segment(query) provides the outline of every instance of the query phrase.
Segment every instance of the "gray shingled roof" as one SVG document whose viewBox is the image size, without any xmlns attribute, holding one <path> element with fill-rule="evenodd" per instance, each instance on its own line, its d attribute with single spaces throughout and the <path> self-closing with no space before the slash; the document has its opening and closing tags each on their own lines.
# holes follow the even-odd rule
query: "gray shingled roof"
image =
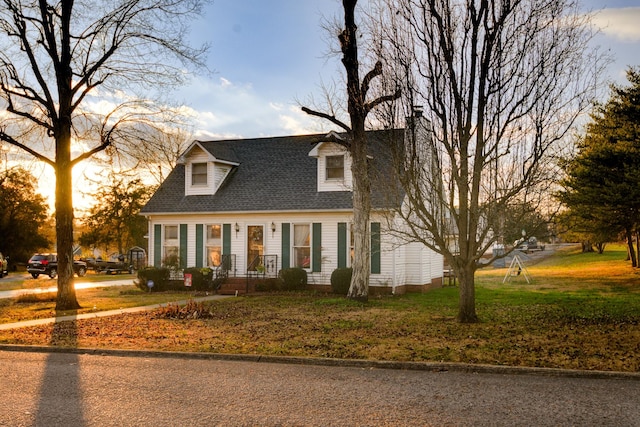
<svg viewBox="0 0 640 427">
<path fill-rule="evenodd" d="M 185 213 L 273 211 L 340 210 L 352 208 L 352 193 L 347 191 L 333 192 L 317 192 L 317 159 L 308 155 L 315 145 L 323 140 L 324 134 L 313 135 L 215 141 L 200 141 L 201 145 L 218 159 L 240 163 L 231 172 L 215 195 L 195 195 L 185 196 L 185 165 L 179 165 L 174 169 L 141 211 L 142 214 L 165 213 Z M 372 171 L 377 171 L 388 177 L 391 163 L 390 141 L 402 138 L 403 130 L 368 132 Z M 372 208 L 383 208 L 388 205 L 388 190 L 373 184 Z"/>
</svg>

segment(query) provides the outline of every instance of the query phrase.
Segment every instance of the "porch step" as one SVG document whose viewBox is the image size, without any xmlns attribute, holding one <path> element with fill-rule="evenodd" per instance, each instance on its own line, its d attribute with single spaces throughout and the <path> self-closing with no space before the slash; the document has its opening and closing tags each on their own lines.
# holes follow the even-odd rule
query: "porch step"
<svg viewBox="0 0 640 427">
<path fill-rule="evenodd" d="M 236 277 L 232 278 L 228 278 L 220 287 L 217 292 L 218 294 L 225 295 L 236 295 L 234 294 L 242 295 L 247 293 L 247 278 L 241 277 Z M 255 279 L 250 279 L 248 289 L 250 294 L 255 292 Z"/>
</svg>

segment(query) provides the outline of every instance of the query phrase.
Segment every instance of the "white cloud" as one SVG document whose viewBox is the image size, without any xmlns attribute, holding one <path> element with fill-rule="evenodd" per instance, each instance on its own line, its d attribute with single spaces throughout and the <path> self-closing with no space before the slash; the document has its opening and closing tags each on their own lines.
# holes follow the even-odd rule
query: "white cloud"
<svg viewBox="0 0 640 427">
<path fill-rule="evenodd" d="M 605 34 L 619 39 L 623 41 L 632 42 L 640 41 L 640 7 L 630 7 L 628 8 L 616 8 L 604 9 L 596 13 L 593 20 L 594 24 L 598 26 Z"/>
<path fill-rule="evenodd" d="M 318 120 L 311 117 L 302 112 L 294 100 L 280 99 L 274 99 L 269 95 L 260 93 L 251 83 L 238 84 L 222 76 L 216 80 L 196 79 L 191 85 L 180 92 L 193 117 L 195 117 L 195 127 L 194 132 L 197 138 L 245 138 L 304 134 L 321 131 L 322 124 L 318 124 Z"/>
</svg>

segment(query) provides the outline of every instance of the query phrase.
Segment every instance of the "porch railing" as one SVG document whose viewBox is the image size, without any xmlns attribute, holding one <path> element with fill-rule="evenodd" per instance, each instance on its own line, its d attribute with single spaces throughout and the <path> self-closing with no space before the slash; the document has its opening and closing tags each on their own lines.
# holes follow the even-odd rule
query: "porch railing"
<svg viewBox="0 0 640 427">
<path fill-rule="evenodd" d="M 278 274 L 278 259 L 277 255 L 258 255 L 248 265 L 246 277 L 247 280 L 246 285 L 246 291 L 249 292 L 249 283 L 251 278 L 275 278 Z"/>
</svg>

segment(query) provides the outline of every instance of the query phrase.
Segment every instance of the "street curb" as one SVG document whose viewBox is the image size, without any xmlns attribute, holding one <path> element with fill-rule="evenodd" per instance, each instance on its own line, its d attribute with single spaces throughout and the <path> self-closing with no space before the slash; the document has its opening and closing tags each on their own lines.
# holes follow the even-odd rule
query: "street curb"
<svg viewBox="0 0 640 427">
<path fill-rule="evenodd" d="M 588 379 L 627 380 L 635 380 L 640 381 L 640 373 L 632 372 L 608 371 L 592 371 L 552 368 L 534 367 L 524 367 L 444 362 L 413 362 L 323 358 L 245 354 L 202 353 L 154 351 L 146 350 L 131 350 L 88 348 L 72 348 L 20 345 L 0 344 L 0 351 L 44 353 L 60 353 L 123 357 L 168 358 L 180 359 L 211 360 L 300 365 L 343 367 L 367 369 L 386 369 L 416 371 L 473 373 L 478 374 L 511 375 L 523 375 Z"/>
</svg>

